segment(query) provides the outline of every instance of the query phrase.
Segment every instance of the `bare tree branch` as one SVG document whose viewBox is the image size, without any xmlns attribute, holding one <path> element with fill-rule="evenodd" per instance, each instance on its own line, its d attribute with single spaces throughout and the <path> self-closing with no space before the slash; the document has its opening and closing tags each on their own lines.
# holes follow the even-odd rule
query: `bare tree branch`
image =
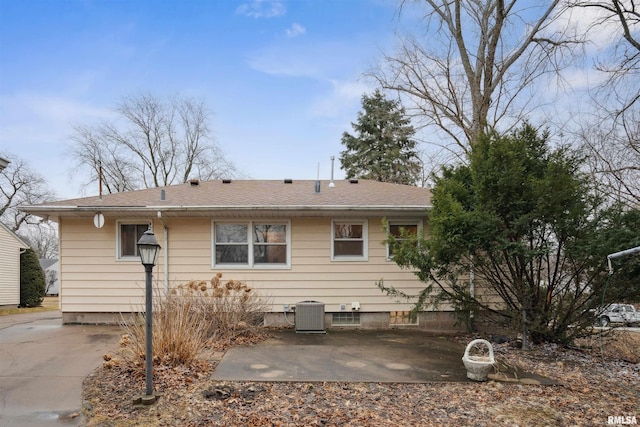
<svg viewBox="0 0 640 427">
<path fill-rule="evenodd" d="M 435 126 L 452 140 L 457 149 L 466 152 L 485 130 L 499 126 L 509 129 L 527 113 L 529 100 L 523 98 L 524 89 L 545 74 L 557 75 L 573 53 L 573 47 L 580 41 L 565 28 L 556 27 L 557 19 L 563 9 L 559 0 L 547 1 L 544 5 L 532 7 L 524 2 L 521 7 L 517 0 L 423 0 L 414 2 L 424 6 L 425 35 L 419 39 L 410 35 L 404 38 L 398 51 L 384 56 L 383 64 L 368 73 L 384 88 L 396 91 L 410 102 L 404 102 L 416 117 L 420 117 L 427 126 Z M 514 118 L 511 123 L 501 123 L 509 118 Z M 408 1 L 403 3 L 403 8 L 408 7 Z"/>
<path fill-rule="evenodd" d="M 625 114 L 614 119 L 608 115 L 603 118 L 586 120 L 577 136 L 588 157 L 590 173 L 603 184 L 603 192 L 613 201 L 625 204 L 631 207 L 636 207 L 640 205 L 640 112 L 636 106 L 628 110 Z"/>
<path fill-rule="evenodd" d="M 640 40 L 638 36 L 640 29 L 640 10 L 636 9 L 635 0 L 578 1 L 570 2 L 571 7 L 595 9 L 603 13 L 590 25 L 589 31 L 607 31 L 613 26 L 618 25 L 619 40 L 603 53 L 597 63 L 596 69 L 607 74 L 609 78 L 601 86 L 598 96 L 602 98 L 610 98 L 611 94 L 615 94 L 614 99 L 617 104 L 615 107 L 608 107 L 612 113 L 618 115 L 622 114 L 638 101 L 640 97 L 640 87 L 638 83 L 640 72 Z"/>
<path fill-rule="evenodd" d="M 0 171 L 0 220 L 13 231 L 17 231 L 23 226 L 29 224 L 39 224 L 40 220 L 33 216 L 18 210 L 18 206 L 37 204 L 52 199 L 56 196 L 48 187 L 43 177 L 29 168 L 25 161 L 7 153 L 0 153 L 0 156 L 10 161 L 8 167 Z"/>
<path fill-rule="evenodd" d="M 109 193 L 144 188 L 164 186 L 188 181 L 191 177 L 205 180 L 233 176 L 237 173 L 235 166 L 225 159 L 221 149 L 214 143 L 209 126 L 210 114 L 204 102 L 178 96 L 165 101 L 147 93 L 124 98 L 116 109 L 120 119 L 95 126 L 77 126 L 71 140 L 70 152 L 79 168 L 88 169 L 91 174 L 89 183 L 95 183 L 99 178 L 100 167 L 102 171 L 104 185 Z"/>
</svg>

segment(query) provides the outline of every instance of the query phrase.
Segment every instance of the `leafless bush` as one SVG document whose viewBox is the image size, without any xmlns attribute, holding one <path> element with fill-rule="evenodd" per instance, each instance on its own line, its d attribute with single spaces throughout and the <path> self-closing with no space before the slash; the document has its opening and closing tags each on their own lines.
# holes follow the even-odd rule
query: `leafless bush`
<svg viewBox="0 0 640 427">
<path fill-rule="evenodd" d="M 195 360 L 209 346 L 223 346 L 239 336 L 253 334 L 262 322 L 263 313 L 267 307 L 267 303 L 243 282 L 235 280 L 222 281 L 222 274 L 218 273 L 209 281 L 191 281 L 171 289 L 168 295 L 155 296 L 153 304 L 153 347 L 154 363 L 172 366 L 187 364 Z M 120 341 L 122 358 L 129 367 L 139 370 L 144 368 L 146 335 L 145 328 L 145 313 L 137 313 L 132 320 L 122 322 L 126 332 Z"/>
<path fill-rule="evenodd" d="M 171 296 L 175 298 L 182 298 L 192 300 L 196 311 L 205 319 L 207 338 L 218 342 L 230 340 L 239 335 L 251 334 L 263 321 L 263 314 L 267 309 L 268 304 L 264 298 L 258 295 L 242 281 L 234 280 L 222 281 L 222 273 L 218 273 L 209 281 L 190 281 L 171 290 Z"/>
</svg>

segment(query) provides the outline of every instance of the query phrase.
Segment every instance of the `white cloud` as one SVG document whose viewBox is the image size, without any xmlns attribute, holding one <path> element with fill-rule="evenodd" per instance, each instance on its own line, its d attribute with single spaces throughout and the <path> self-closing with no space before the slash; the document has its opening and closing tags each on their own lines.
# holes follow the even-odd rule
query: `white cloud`
<svg viewBox="0 0 640 427">
<path fill-rule="evenodd" d="M 247 61 L 252 69 L 268 74 L 281 77 L 303 77 L 324 80 L 335 78 L 361 71 L 362 64 L 369 52 L 359 44 L 349 44 L 338 41 L 316 41 L 305 37 L 283 44 L 275 44 L 261 49 L 251 54 Z"/>
<path fill-rule="evenodd" d="M 62 97 L 40 95 L 29 93 L 22 93 L 11 96 L 0 97 L 0 108 L 7 113 L 0 118 L 0 143 L 9 145 L 14 144 L 18 141 L 29 142 L 57 143 L 67 138 L 71 132 L 73 124 L 92 122 L 112 118 L 114 114 L 113 110 L 92 106 L 75 100 Z"/>
<path fill-rule="evenodd" d="M 251 2 L 242 4 L 236 9 L 236 13 L 256 18 L 271 18 L 281 16 L 286 13 L 286 9 L 283 3 L 278 0 L 254 0 Z"/>
<path fill-rule="evenodd" d="M 602 20 L 606 15 L 602 8 L 592 7 L 582 7 L 568 9 L 560 16 L 555 19 L 547 29 L 550 34 L 557 32 L 564 32 L 567 28 L 572 29 L 577 34 L 586 34 L 588 43 L 585 48 L 588 53 L 592 54 L 605 49 L 616 43 L 620 36 L 620 24 L 616 19 Z M 598 26 L 593 24 L 599 22 Z"/>
<path fill-rule="evenodd" d="M 373 92 L 373 88 L 362 81 L 348 81 L 330 80 L 331 86 L 331 90 L 327 93 L 314 101 L 311 107 L 311 112 L 314 117 L 335 118 L 347 118 L 347 121 L 355 121 L 357 112 L 361 105 L 361 98 L 363 94 Z"/>
<path fill-rule="evenodd" d="M 6 112 L 0 118 L 0 151 L 5 151 L 25 160 L 27 164 L 45 178 L 49 186 L 62 198 L 76 197 L 78 182 L 84 182 L 86 177 L 80 176 L 66 152 L 68 143 L 75 124 L 88 124 L 105 119 L 114 118 L 114 112 L 110 109 L 98 107 L 73 98 L 57 95 L 43 95 L 30 92 L 23 92 L 15 94 L 0 96 L 0 111 Z M 69 177 L 73 174 L 73 182 Z"/>
<path fill-rule="evenodd" d="M 248 60 L 249 66 L 253 69 L 270 75 L 284 77 L 316 77 L 322 72 L 318 69 L 323 67 L 319 64 L 315 63 L 310 56 L 293 48 L 288 51 L 275 47 L 277 48 L 267 48 L 252 57 Z"/>
<path fill-rule="evenodd" d="M 306 28 L 303 26 L 297 23 L 293 23 L 291 27 L 290 28 L 286 30 L 286 33 L 287 37 L 292 38 L 302 35 L 306 33 Z"/>
</svg>

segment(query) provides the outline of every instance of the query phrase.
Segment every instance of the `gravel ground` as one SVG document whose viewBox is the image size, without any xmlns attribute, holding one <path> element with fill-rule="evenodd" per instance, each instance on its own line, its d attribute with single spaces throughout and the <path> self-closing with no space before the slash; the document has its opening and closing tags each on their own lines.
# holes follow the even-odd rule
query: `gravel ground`
<svg viewBox="0 0 640 427">
<path fill-rule="evenodd" d="M 640 364 L 617 359 L 608 355 L 604 360 L 597 351 L 593 353 L 545 345 L 526 352 L 502 344 L 493 346 L 500 363 L 554 379 L 559 385 L 547 386 L 491 381 L 480 383 L 448 383 L 444 382 L 421 384 L 357 383 L 221 382 L 210 379 L 217 362 L 203 361 L 180 367 L 156 367 L 154 374 L 155 389 L 163 393 L 157 403 L 149 406 L 134 405 L 133 396 L 144 392 L 144 373 L 131 371 L 114 359 L 107 361 L 85 380 L 83 396 L 83 425 L 92 426 L 444 426 L 606 426 L 612 421 L 640 423 Z M 631 350 L 640 355 L 639 346 Z"/>
</svg>

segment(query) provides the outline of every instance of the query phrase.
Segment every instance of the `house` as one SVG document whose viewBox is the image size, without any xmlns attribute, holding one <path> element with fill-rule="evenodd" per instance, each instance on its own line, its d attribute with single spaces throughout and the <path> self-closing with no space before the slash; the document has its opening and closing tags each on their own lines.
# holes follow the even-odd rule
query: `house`
<svg viewBox="0 0 640 427">
<path fill-rule="evenodd" d="M 58 272 L 59 268 L 59 264 L 57 259 L 39 259 L 39 262 L 43 271 L 45 275 L 46 286 L 46 290 L 45 294 L 48 296 L 55 296 L 59 295 L 59 279 L 58 281 L 59 274 Z"/>
<path fill-rule="evenodd" d="M 384 243 L 387 221 L 391 231 L 396 233 L 401 228 L 423 233 L 426 225 L 426 210 L 430 208 L 430 190 L 423 188 L 363 180 L 318 181 L 317 180 L 219 180 L 202 182 L 195 180 L 179 185 L 53 202 L 23 207 L 24 211 L 57 221 L 59 233 L 60 306 L 65 323 L 100 323 L 117 321 L 121 312 L 141 311 L 144 304 L 144 270 L 136 253 L 136 242 L 144 231 L 151 227 L 162 249 L 154 270 L 154 283 L 161 291 L 191 280 L 208 280 L 220 271 L 225 279 L 241 280 L 269 300 L 270 311 L 265 314 L 265 325 L 286 325 L 285 307 L 310 300 L 324 304 L 326 328 L 342 325 L 380 328 L 409 323 L 424 328 L 448 328 L 453 324 L 451 312 L 423 312 L 418 319 L 407 315 L 413 304 L 405 301 L 399 302 L 384 294 L 375 284 L 380 279 L 410 294 L 415 294 L 424 287 L 412 272 L 398 268 Z"/>
<path fill-rule="evenodd" d="M 20 304 L 20 256 L 21 252 L 30 247 L 6 226 L 0 222 L 0 307 L 5 306 L 16 306 Z"/>
</svg>

